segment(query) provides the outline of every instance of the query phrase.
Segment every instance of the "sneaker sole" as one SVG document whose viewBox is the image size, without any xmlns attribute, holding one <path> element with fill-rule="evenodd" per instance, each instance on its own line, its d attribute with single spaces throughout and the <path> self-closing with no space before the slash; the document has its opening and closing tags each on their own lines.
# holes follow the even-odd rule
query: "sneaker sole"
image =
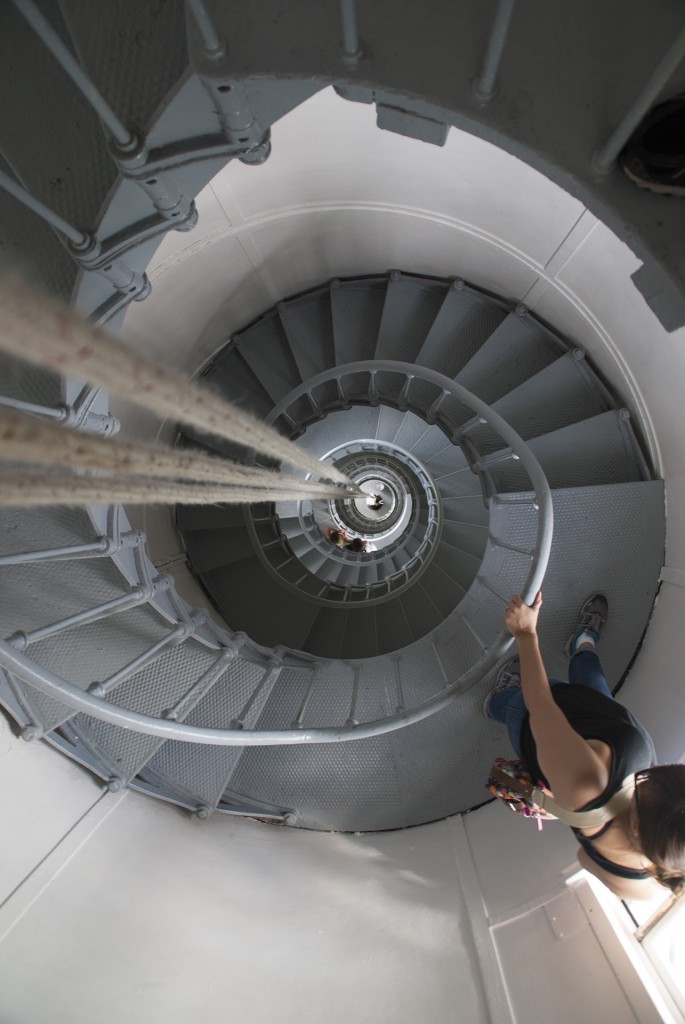
<svg viewBox="0 0 685 1024">
<path fill-rule="evenodd" d="M 638 176 L 634 173 L 625 165 L 623 165 L 623 171 L 630 180 L 639 187 L 643 189 L 659 195 L 685 198 L 685 186 L 669 185 L 652 182 Z"/>
</svg>

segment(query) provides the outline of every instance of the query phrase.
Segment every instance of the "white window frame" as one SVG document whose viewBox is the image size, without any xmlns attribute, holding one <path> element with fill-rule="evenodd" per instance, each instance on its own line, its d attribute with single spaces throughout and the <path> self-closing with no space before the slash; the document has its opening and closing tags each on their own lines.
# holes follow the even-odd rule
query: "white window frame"
<svg viewBox="0 0 685 1024">
<path fill-rule="evenodd" d="M 579 901 L 584 908 L 590 923 L 636 1013 L 637 1019 L 646 1024 L 685 1024 L 685 998 L 673 982 L 668 965 L 664 962 L 657 948 L 660 932 L 674 920 L 668 913 L 653 927 L 641 942 L 639 935 L 641 928 L 636 926 L 623 903 L 597 879 L 583 869 L 566 879 L 566 884 L 573 889 Z M 682 906 L 678 906 L 678 917 L 683 913 Z"/>
</svg>

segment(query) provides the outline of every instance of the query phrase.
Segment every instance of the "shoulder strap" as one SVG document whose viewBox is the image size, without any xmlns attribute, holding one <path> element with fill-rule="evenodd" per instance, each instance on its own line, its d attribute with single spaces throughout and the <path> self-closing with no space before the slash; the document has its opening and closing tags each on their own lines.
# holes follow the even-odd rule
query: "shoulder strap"
<svg viewBox="0 0 685 1024">
<path fill-rule="evenodd" d="M 548 813 L 555 816 L 567 824 L 579 828 L 596 827 L 615 817 L 628 806 L 633 796 L 635 786 L 633 774 L 626 778 L 617 792 L 603 806 L 587 811 L 576 812 L 565 809 L 548 794 L 536 786 L 520 782 L 493 765 L 491 772 L 492 777 L 539 806 Z"/>
</svg>

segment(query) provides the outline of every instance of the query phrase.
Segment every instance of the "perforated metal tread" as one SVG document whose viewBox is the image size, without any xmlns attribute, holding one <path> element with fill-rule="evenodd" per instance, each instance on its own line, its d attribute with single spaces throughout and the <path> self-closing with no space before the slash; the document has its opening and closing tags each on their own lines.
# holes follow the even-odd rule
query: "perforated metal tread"
<svg viewBox="0 0 685 1024">
<path fill-rule="evenodd" d="M 456 381 L 490 405 L 531 377 L 540 372 L 564 352 L 564 347 L 558 338 L 526 314 L 517 312 L 508 314 L 496 329 L 457 375 Z"/>
<path fill-rule="evenodd" d="M 439 313 L 449 288 L 449 284 L 433 282 L 398 274 L 392 274 L 388 283 L 374 357 L 378 359 L 392 359 L 413 362 L 421 349 Z"/>
<path fill-rule="evenodd" d="M 280 318 L 276 311 L 272 311 L 253 324 L 247 333 L 236 337 L 235 344 L 242 357 L 268 394 L 273 404 L 277 402 L 303 381 Z"/>
<path fill-rule="evenodd" d="M 262 756 L 253 750 L 247 751 L 231 784 L 242 792 L 297 808 L 298 824 L 314 828 L 392 828 L 431 820 L 480 803 L 485 797 L 484 782 L 492 757 L 507 753 L 508 743 L 504 729 L 482 717 L 480 707 L 494 680 L 495 671 L 438 716 L 386 738 L 334 748 L 320 746 L 295 751 L 272 748 Z M 656 481 L 557 491 L 554 496 L 556 534 L 547 578 L 543 587 L 544 601 L 540 624 L 545 659 L 549 673 L 566 679 L 563 647 L 574 625 L 580 605 L 594 588 L 609 594 L 610 621 L 602 637 L 600 653 L 609 679 L 615 684 L 626 667 L 651 610 L 663 555 L 663 485 Z M 521 524 L 517 539 L 524 546 L 532 540 L 530 525 L 521 505 L 501 505 L 495 513 L 494 532 L 498 531 L 506 517 L 508 530 L 518 515 Z M 384 658 L 365 663 L 364 674 L 380 681 L 391 703 L 396 693 L 391 665 Z M 423 673 L 426 679 L 436 679 L 429 650 L 415 663 L 412 677 L 405 681 L 405 697 L 413 699 Z M 504 601 L 496 602 L 490 593 L 493 623 L 500 626 Z M 494 585 L 506 585 L 508 576 L 499 576 Z M 279 718 L 268 717 L 272 726 Z"/>
<path fill-rule="evenodd" d="M 551 487 L 588 486 L 595 484 L 628 482 L 642 479 L 645 472 L 644 461 L 624 410 L 607 412 L 530 440 L 529 447 L 540 463 Z M 485 459 L 483 468 L 491 479 L 494 490 L 504 492 L 524 489 L 530 483 L 519 462 L 510 460 L 488 464 Z"/>
<path fill-rule="evenodd" d="M 507 314 L 493 302 L 487 302 L 468 288 L 452 287 L 446 294 L 440 310 L 423 345 L 415 357 L 416 363 L 438 371 L 451 378 L 455 377 L 461 368 L 465 366 L 500 324 Z"/>
<path fill-rule="evenodd" d="M 611 401 L 606 391 L 582 358 L 577 358 L 574 353 L 567 353 L 493 404 L 493 408 L 526 440 L 530 439 L 604 412 L 611 408 Z M 468 431 L 468 442 L 481 456 L 502 448 L 498 435 L 487 425 L 479 424 Z"/>
<path fill-rule="evenodd" d="M 332 282 L 330 296 L 335 352 L 335 363 L 339 365 L 349 362 L 374 358 L 385 303 L 387 278 Z"/>
</svg>

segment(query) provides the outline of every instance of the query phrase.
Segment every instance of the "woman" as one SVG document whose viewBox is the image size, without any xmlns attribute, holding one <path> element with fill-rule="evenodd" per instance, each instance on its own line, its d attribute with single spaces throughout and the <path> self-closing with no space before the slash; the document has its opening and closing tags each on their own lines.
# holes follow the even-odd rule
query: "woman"
<svg viewBox="0 0 685 1024">
<path fill-rule="evenodd" d="M 594 649 L 607 618 L 607 600 L 601 595 L 594 595 L 582 606 L 578 628 L 568 642 L 569 683 L 547 678 L 538 643 L 537 622 L 543 596 L 539 592 L 532 606 L 527 606 L 519 595 L 512 596 L 505 613 L 505 624 L 517 641 L 519 656 L 501 669 L 494 689 L 485 702 L 485 714 L 507 726 L 512 745 L 533 776 L 548 785 L 558 803 L 571 810 L 586 810 L 604 805 L 629 775 L 635 774 L 636 790 L 628 808 L 599 828 L 574 829 L 581 845 L 579 863 L 623 899 L 651 899 L 663 893 L 657 882 L 678 894 L 685 893 L 685 765 L 654 766 L 653 742 L 635 717 L 613 698 Z"/>
</svg>

